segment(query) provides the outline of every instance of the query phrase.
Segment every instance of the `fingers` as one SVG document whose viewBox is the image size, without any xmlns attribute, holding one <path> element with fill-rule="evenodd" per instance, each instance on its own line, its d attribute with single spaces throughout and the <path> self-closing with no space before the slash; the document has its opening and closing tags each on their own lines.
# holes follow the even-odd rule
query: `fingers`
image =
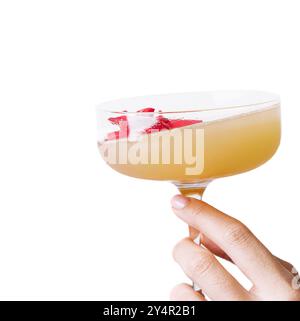
<svg viewBox="0 0 300 321">
<path fill-rule="evenodd" d="M 279 292 L 290 290 L 290 275 L 287 275 L 286 269 L 273 256 L 257 238 L 251 233 L 247 227 L 237 220 L 221 212 L 204 202 L 178 195 L 172 199 L 173 209 L 176 215 L 188 224 L 202 233 L 218 247 L 223 250 L 241 270 L 254 284 L 261 291 L 266 291 L 268 296 L 272 295 L 274 291 L 270 291 L 275 283 Z"/>
<path fill-rule="evenodd" d="M 215 255 L 228 261 L 233 263 L 230 257 L 217 245 L 203 234 L 200 233 L 201 237 L 201 245 L 202 245 Z M 294 266 L 290 263 L 286 261 L 281 259 L 278 257 L 273 255 L 274 259 L 276 260 L 285 268 L 291 273 L 293 273 Z M 199 231 L 193 228 L 194 227 L 189 227 L 190 232 L 190 236 L 193 240 L 198 234 L 199 236 Z"/>
<path fill-rule="evenodd" d="M 213 242 L 209 239 L 202 233 L 201 233 L 196 229 L 190 226 L 189 227 L 189 235 L 191 239 L 195 240 L 199 235 L 200 233 L 200 241 L 201 245 L 208 249 L 211 252 L 215 255 L 219 257 L 229 261 L 232 262 L 231 258 L 219 247 Z"/>
<path fill-rule="evenodd" d="M 204 296 L 200 293 L 199 292 L 195 292 L 191 286 L 186 284 L 180 284 L 175 287 L 174 287 L 172 291 L 171 290 L 170 299 L 173 301 L 206 301 Z"/>
<path fill-rule="evenodd" d="M 177 244 L 174 250 L 174 258 L 176 261 L 191 280 L 196 284 L 213 300 L 248 300 L 249 296 L 247 292 L 236 280 L 217 260 L 210 252 L 202 247 L 197 245 L 190 239 L 186 238 Z"/>
<path fill-rule="evenodd" d="M 201 244 L 211 252 L 215 255 L 228 261 L 232 262 L 231 258 L 217 245 L 203 234 L 201 234 Z"/>
</svg>

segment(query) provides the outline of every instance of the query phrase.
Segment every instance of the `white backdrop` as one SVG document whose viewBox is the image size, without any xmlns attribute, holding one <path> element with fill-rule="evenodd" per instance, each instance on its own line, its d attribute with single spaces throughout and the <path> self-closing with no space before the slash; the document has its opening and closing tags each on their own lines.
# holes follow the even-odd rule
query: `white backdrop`
<svg viewBox="0 0 300 321">
<path fill-rule="evenodd" d="M 168 183 L 135 180 L 115 173 L 103 163 L 96 148 L 95 105 L 106 100 L 136 95 L 220 89 L 257 89 L 280 93 L 282 101 L 283 134 L 281 145 L 275 157 L 264 166 L 248 173 L 212 182 L 205 196 L 206 201 L 245 222 L 274 253 L 300 267 L 299 240 L 299 172 L 300 94 L 299 0 L 205 1 L 152 0 L 68 1 L 11 1 L 0 2 L 0 252 L 0 297 L 6 299 L 168 299 L 169 292 L 175 284 L 187 280 L 171 257 L 173 245 L 187 234 L 187 228 L 171 212 L 169 202 L 176 189 Z"/>
</svg>

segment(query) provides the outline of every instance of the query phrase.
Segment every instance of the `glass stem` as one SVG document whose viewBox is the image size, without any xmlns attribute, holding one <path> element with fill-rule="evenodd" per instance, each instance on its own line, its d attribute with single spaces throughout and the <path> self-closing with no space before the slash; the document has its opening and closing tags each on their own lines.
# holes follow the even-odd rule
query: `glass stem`
<svg viewBox="0 0 300 321">
<path fill-rule="evenodd" d="M 192 184 L 176 183 L 175 184 L 182 195 L 194 198 L 198 200 L 202 200 L 203 195 L 206 189 L 206 188 L 210 181 L 204 181 L 204 182 Z M 193 227 L 189 226 L 189 236 L 193 239 L 194 243 L 200 246 L 201 244 L 201 233 Z M 200 291 L 201 289 L 198 285 L 193 282 L 193 289 L 196 291 Z"/>
</svg>

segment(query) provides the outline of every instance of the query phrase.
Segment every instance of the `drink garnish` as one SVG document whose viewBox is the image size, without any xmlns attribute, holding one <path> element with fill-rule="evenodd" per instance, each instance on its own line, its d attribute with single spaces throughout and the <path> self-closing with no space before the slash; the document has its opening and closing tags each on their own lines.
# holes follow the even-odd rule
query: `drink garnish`
<svg viewBox="0 0 300 321">
<path fill-rule="evenodd" d="M 161 115 L 157 115 L 153 120 L 153 124 L 149 127 L 142 130 L 140 134 L 148 134 L 165 130 L 169 130 L 182 127 L 191 125 L 202 122 L 202 120 L 180 119 L 169 119 Z M 112 132 L 107 134 L 106 140 L 113 140 L 123 138 L 128 138 L 129 136 L 130 130 L 128 118 L 125 114 L 117 117 L 110 117 L 108 120 L 114 125 L 119 125 L 120 130 Z M 149 113 L 149 117 L 154 117 L 154 113 L 155 109 L 151 107 L 147 107 L 136 111 L 139 113 Z M 161 112 L 159 109 L 159 113 Z M 125 112 L 127 111 L 122 111 Z"/>
<path fill-rule="evenodd" d="M 148 108 L 144 108 L 137 111 L 138 112 L 145 112 L 143 113 L 147 112 L 150 112 L 151 113 L 155 111 L 155 109 L 151 107 L 146 107 Z"/>
</svg>

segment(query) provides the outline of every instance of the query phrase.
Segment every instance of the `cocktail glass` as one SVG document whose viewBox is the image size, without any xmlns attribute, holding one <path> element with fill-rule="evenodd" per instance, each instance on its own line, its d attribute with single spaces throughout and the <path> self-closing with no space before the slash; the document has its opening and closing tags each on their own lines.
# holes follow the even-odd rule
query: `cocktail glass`
<svg viewBox="0 0 300 321">
<path fill-rule="evenodd" d="M 257 91 L 215 91 L 209 92 L 185 93 L 147 96 L 116 100 L 101 104 L 97 108 L 98 146 L 101 154 L 108 165 L 118 172 L 132 177 L 172 182 L 182 194 L 200 199 L 209 183 L 214 179 L 237 174 L 251 170 L 261 165 L 271 158 L 280 143 L 280 101 L 278 95 Z M 194 234 L 195 242 L 200 243 L 200 238 Z M 191 228 L 190 233 L 196 233 Z"/>
</svg>

